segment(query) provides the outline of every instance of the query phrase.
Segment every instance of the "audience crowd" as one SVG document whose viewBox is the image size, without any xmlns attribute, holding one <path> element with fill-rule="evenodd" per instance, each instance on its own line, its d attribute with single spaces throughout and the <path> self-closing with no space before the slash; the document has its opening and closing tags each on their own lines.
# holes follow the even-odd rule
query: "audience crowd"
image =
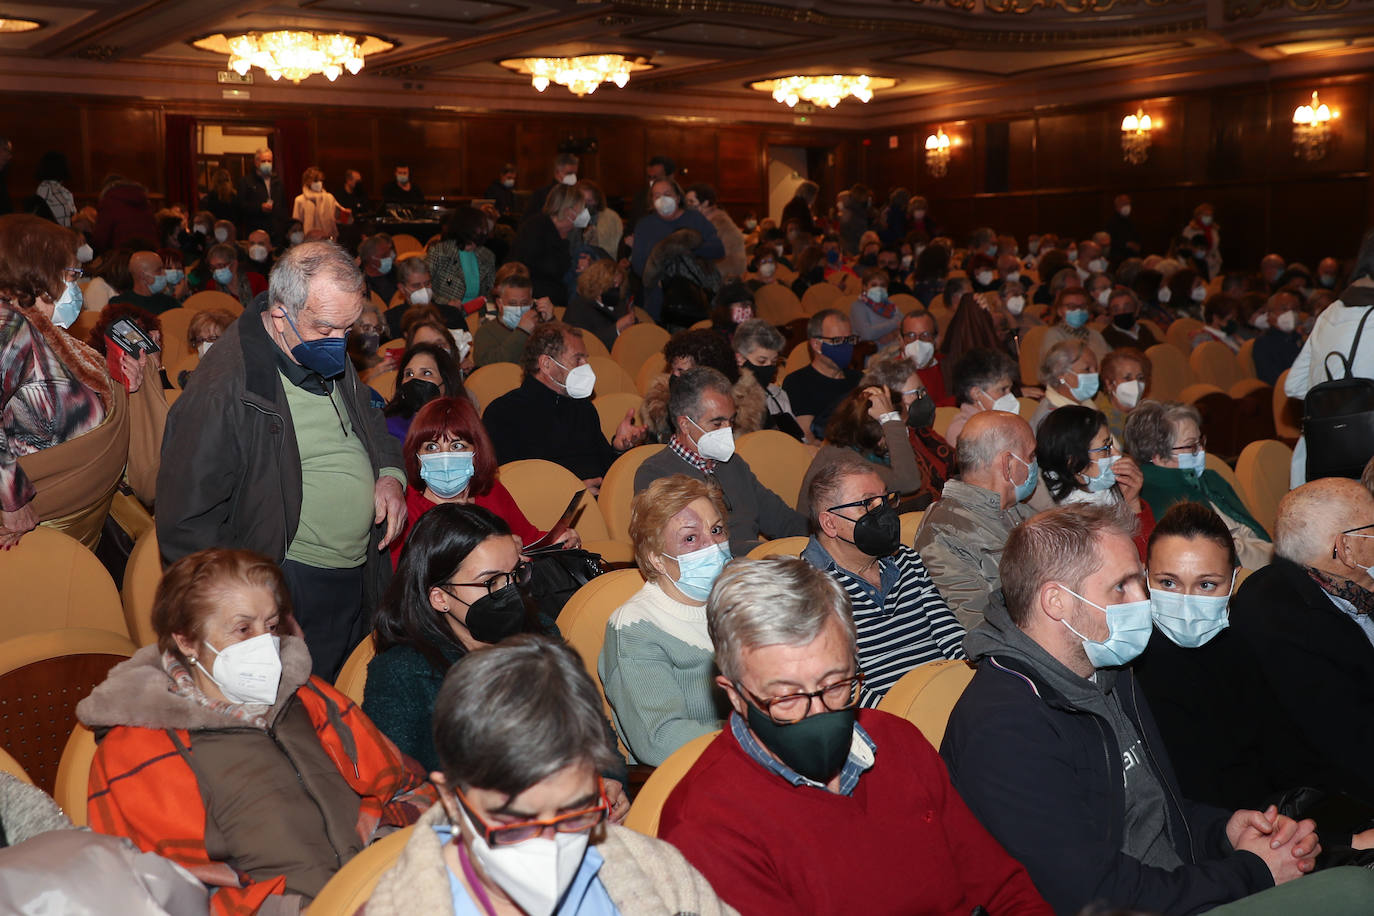
<svg viewBox="0 0 1374 916">
<path fill-rule="evenodd" d="M 415 827 L 367 902 L 368 913 L 526 914 L 1367 913 L 1374 898 L 1374 784 L 1365 765 L 1374 700 L 1374 360 L 1374 232 L 1351 257 L 1223 263 L 1219 214 L 1205 201 L 1162 250 L 1149 251 L 1123 194 L 1092 236 L 946 234 L 925 197 L 853 185 L 828 204 L 804 181 L 777 218 L 734 220 L 710 184 L 680 185 L 674 161 L 654 155 L 633 201 L 612 200 L 563 152 L 542 187 L 523 195 L 507 163 L 477 206 L 451 208 L 417 249 L 387 225 L 426 199 L 403 160 L 374 199 L 358 171 L 281 176 L 264 148 L 240 180 L 219 169 L 200 200 L 155 211 L 143 186 L 112 174 L 92 207 L 72 195 L 62 154 L 44 155 L 25 212 L 0 215 L 0 547 L 15 548 L 39 524 L 67 532 L 121 570 L 119 490 L 144 514 L 164 567 L 151 612 L 157 640 L 115 667 L 76 710 L 98 741 L 89 779 L 89 826 L 182 866 L 221 916 L 302 913 L 352 857 L 397 828 Z M 1275 388 L 1306 403 L 1290 466 L 1269 472 L 1278 510 L 1260 512 L 1232 468 L 1245 445 L 1289 431 L 1268 419 Z M 0 845 L 86 843 L 40 793 L 0 780 Z M 530 520 L 565 478 L 583 491 L 581 511 L 621 519 L 619 561 L 579 526 Z M 913 685 L 953 674 L 967 684 L 934 730 L 907 720 Z M 576 599 L 604 635 L 589 656 L 585 620 L 558 611 L 609 566 L 632 581 L 610 607 Z M 1223 360 L 1238 385 L 1176 387 L 1178 368 Z M 533 486 L 501 468 L 525 458 L 556 464 Z M 356 703 L 340 677 L 351 657 L 367 662 Z M 658 792 L 662 811 L 636 823 L 631 805 Z M 618 362 L 654 333 L 644 366 Z M 625 375 L 644 396 L 611 401 Z"/>
</svg>

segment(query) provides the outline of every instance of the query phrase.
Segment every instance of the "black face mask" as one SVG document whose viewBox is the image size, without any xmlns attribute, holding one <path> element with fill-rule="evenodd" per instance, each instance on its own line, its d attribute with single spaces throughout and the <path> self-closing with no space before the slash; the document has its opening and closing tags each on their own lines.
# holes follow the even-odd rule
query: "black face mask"
<svg viewBox="0 0 1374 916">
<path fill-rule="evenodd" d="M 863 266 L 876 266 L 877 262 L 875 255 L 864 255 L 859 258 L 859 264 Z"/>
<path fill-rule="evenodd" d="M 497 591 L 483 596 L 468 606 L 465 625 L 475 640 L 488 644 L 493 644 L 525 630 L 526 607 L 518 586 L 512 583 Z"/>
<path fill-rule="evenodd" d="M 412 378 L 401 384 L 399 394 L 400 402 L 411 417 L 428 403 L 440 396 L 440 389 L 435 383 L 419 378 Z"/>
<path fill-rule="evenodd" d="M 1115 314 L 1112 318 L 1114 325 L 1123 330 L 1128 330 L 1136 324 L 1136 316 L 1131 313 Z"/>
<path fill-rule="evenodd" d="M 936 414 L 936 406 L 933 399 L 928 395 L 917 399 L 911 404 L 907 412 L 907 425 L 914 429 L 923 429 L 928 428 L 933 424 Z"/>
<path fill-rule="evenodd" d="M 884 505 L 867 513 L 855 523 L 852 543 L 864 554 L 879 558 L 889 556 L 895 552 L 901 544 L 900 517 L 896 510 L 889 506 Z"/>
<path fill-rule="evenodd" d="M 778 373 L 778 367 L 776 364 L 769 366 L 759 366 L 754 364 L 746 359 L 743 365 L 754 377 L 761 388 L 766 388 L 774 382 Z"/>
<path fill-rule="evenodd" d="M 822 783 L 826 782 L 841 770 L 848 758 L 857 712 L 853 708 L 810 715 L 795 723 L 784 725 L 777 724 L 746 700 L 747 721 L 750 728 L 763 744 L 787 766 L 808 779 Z"/>
<path fill-rule="evenodd" d="M 613 315 L 620 303 L 620 290 L 616 287 L 612 287 L 604 290 L 600 297 L 600 303 L 602 307 Z"/>
</svg>

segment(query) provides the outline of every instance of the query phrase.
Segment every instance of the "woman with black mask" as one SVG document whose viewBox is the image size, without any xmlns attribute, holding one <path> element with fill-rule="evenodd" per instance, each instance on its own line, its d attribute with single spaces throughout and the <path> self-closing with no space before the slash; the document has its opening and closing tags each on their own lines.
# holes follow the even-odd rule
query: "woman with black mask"
<svg viewBox="0 0 1374 916">
<path fill-rule="evenodd" d="M 407 349 L 400 359 L 395 393 L 383 409 L 389 433 L 404 441 L 412 418 L 428 402 L 442 396 L 465 396 L 458 366 L 450 353 L 442 347 L 427 343 L 416 343 Z"/>
<path fill-rule="evenodd" d="M 734 332 L 732 343 L 742 383 L 746 378 L 763 391 L 767 410 L 762 428 L 780 430 L 803 442 L 805 436 L 792 411 L 789 397 L 777 382 L 781 363 L 781 352 L 786 343 L 783 335 L 764 319 L 753 318 L 740 323 Z"/>
</svg>

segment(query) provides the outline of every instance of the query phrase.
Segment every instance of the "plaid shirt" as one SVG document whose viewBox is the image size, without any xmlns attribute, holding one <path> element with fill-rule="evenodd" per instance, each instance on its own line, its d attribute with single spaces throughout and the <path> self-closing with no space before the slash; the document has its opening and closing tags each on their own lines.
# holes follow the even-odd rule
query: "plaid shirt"
<svg viewBox="0 0 1374 916">
<path fill-rule="evenodd" d="M 749 729 L 744 720 L 737 712 L 730 712 L 730 727 L 732 735 L 747 755 L 769 771 L 781 777 L 794 786 L 808 786 L 825 790 L 825 784 L 808 779 L 771 756 Z M 839 781 L 839 794 L 849 797 L 857 786 L 860 776 L 874 765 L 876 744 L 862 727 L 856 722 L 854 726 L 849 755 L 840 772 Z"/>
<path fill-rule="evenodd" d="M 690 466 L 707 474 L 713 474 L 717 462 L 713 459 L 704 458 L 695 451 L 684 447 L 678 436 L 675 434 L 669 439 L 668 448 Z"/>
</svg>

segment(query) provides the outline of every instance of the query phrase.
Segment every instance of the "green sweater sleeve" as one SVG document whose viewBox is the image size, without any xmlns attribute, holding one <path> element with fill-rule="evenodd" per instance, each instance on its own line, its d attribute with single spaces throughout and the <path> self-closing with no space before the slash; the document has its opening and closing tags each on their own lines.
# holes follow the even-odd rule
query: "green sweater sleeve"
<svg viewBox="0 0 1374 916">
<path fill-rule="evenodd" d="M 418 761 L 428 773 L 438 768 L 437 753 L 433 744 L 431 723 L 433 707 L 442 678 L 433 672 L 427 661 L 415 650 L 404 646 L 391 648 L 369 662 L 362 710 L 402 752 Z"/>
</svg>

